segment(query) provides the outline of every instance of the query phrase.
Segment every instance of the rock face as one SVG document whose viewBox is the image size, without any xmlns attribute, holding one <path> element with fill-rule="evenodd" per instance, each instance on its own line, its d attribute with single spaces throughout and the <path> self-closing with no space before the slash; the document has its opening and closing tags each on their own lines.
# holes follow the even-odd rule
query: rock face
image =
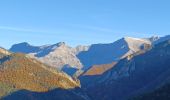
<svg viewBox="0 0 170 100">
<path fill-rule="evenodd" d="M 101 78 L 102 79 L 104 79 L 99 83 L 92 87 L 87 88 L 92 91 L 89 91 L 90 96 L 92 96 L 92 99 L 101 100 L 111 100 L 111 98 L 115 100 L 126 100 L 129 98 L 139 94 L 151 91 L 165 84 L 170 82 L 170 65 L 169 61 L 170 57 L 170 41 L 166 41 L 158 44 L 151 50 L 145 53 L 133 55 L 135 56 L 130 59 L 125 58 L 121 60 L 112 68 L 108 71 L 103 74 Z M 96 92 L 99 91 L 101 92 Z"/>
<path fill-rule="evenodd" d="M 57 71 L 43 64 L 36 60 L 22 54 L 17 54 L 12 54 L 5 56 L 0 59 L 0 97 L 6 96 L 16 91 L 23 90 L 34 91 L 39 92 L 43 92 L 58 88 L 65 89 L 73 89 L 79 87 L 80 87 L 79 81 L 76 81 L 74 80 L 69 76 L 64 73 Z"/>
<path fill-rule="evenodd" d="M 25 53 L 32 57 L 33 58 L 35 58 L 40 61 L 46 64 L 56 68 L 58 69 L 62 69 L 62 67 L 66 66 L 66 65 L 71 67 L 72 68 L 81 69 L 83 67 L 81 63 L 77 57 L 76 58 L 76 53 L 81 52 L 81 50 L 85 50 L 87 49 L 82 47 L 72 48 L 68 46 L 63 42 L 58 43 L 53 45 L 37 46 L 32 46 L 26 43 L 22 43 L 11 46 L 13 47 L 9 50 L 15 52 L 20 52 Z M 23 48 L 25 49 L 22 49 Z M 27 50 L 28 49 L 30 50 Z"/>
<path fill-rule="evenodd" d="M 91 45 L 88 51 L 83 51 L 81 52 L 77 55 L 80 60 L 84 66 L 84 69 L 88 69 L 91 66 L 95 65 L 106 64 L 110 63 L 114 61 L 117 61 L 127 56 L 139 51 L 143 49 L 142 46 L 146 44 L 150 45 L 151 47 L 151 41 L 150 41 L 147 39 L 141 39 L 137 38 L 125 37 L 113 43 L 109 44 L 97 44 Z"/>
<path fill-rule="evenodd" d="M 88 51 L 88 50 L 90 46 L 88 46 L 78 45 L 77 47 L 73 48 L 74 53 L 77 55 L 81 52 L 84 51 Z"/>
<path fill-rule="evenodd" d="M 52 66 L 56 67 L 57 68 L 61 69 L 63 66 L 68 65 L 71 67 L 75 68 L 80 69 L 83 67 L 81 63 L 72 50 L 73 49 L 65 45 L 58 45 L 60 46 L 56 46 L 58 47 L 56 48 L 52 51 L 48 53 L 50 54 L 43 56 L 39 57 L 35 56 L 33 57 L 36 57 L 39 61 L 44 62 L 49 65 Z"/>
</svg>

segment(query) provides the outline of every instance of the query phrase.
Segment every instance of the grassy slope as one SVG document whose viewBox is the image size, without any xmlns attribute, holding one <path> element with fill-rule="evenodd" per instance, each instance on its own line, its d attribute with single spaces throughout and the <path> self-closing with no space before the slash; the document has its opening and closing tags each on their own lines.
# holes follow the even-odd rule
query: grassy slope
<svg viewBox="0 0 170 100">
<path fill-rule="evenodd" d="M 0 95 L 1 97 L 7 95 L 12 92 L 17 90 L 24 89 L 33 91 L 42 92 L 48 91 L 55 88 L 59 88 L 68 89 L 72 88 L 79 87 L 79 82 L 76 82 L 66 75 L 64 73 L 58 72 L 49 68 L 41 63 L 22 54 L 13 54 L 9 56 L 6 56 L 0 60 L 4 62 L 0 65 L 0 90 L 1 94 Z"/>
</svg>

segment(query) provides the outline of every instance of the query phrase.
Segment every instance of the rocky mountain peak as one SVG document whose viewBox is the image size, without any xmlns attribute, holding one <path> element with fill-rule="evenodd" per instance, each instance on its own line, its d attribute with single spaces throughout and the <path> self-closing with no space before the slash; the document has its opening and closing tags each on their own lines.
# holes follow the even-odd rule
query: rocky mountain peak
<svg viewBox="0 0 170 100">
<path fill-rule="evenodd" d="M 57 46 L 65 46 L 67 44 L 64 42 L 61 42 L 57 43 Z"/>
<path fill-rule="evenodd" d="M 161 38 L 158 36 L 153 36 L 148 39 L 152 42 L 158 41 L 157 40 Z"/>
</svg>

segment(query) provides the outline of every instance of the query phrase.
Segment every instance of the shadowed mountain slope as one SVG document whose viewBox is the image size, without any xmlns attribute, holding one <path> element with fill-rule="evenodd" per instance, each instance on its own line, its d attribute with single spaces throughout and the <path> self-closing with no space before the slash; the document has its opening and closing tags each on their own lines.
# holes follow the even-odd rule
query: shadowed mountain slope
<svg viewBox="0 0 170 100">
<path fill-rule="evenodd" d="M 56 89 L 46 92 L 34 92 L 26 90 L 20 90 L 15 92 L 10 95 L 7 96 L 1 99 L 5 100 L 91 100 L 84 92 L 77 88 L 73 89 L 67 89 L 69 90 L 59 88 L 57 89 Z"/>
<path fill-rule="evenodd" d="M 167 84 L 163 86 L 162 87 L 155 90 L 149 93 L 146 93 L 142 95 L 135 97 L 132 99 L 130 100 L 170 100 L 170 94 L 169 96 L 170 92 L 170 84 Z"/>
<path fill-rule="evenodd" d="M 147 52 L 130 58 L 123 59 L 116 64 L 113 68 L 106 72 L 104 74 L 101 82 L 92 87 L 90 87 L 86 90 L 90 90 L 92 91 L 88 91 L 89 95 L 93 97 L 92 99 L 101 100 L 126 100 L 131 97 L 136 95 L 139 94 L 155 90 L 157 88 L 168 82 L 170 82 L 170 62 L 169 64 L 170 56 L 170 41 L 165 41 L 167 42 L 160 43 L 156 45 L 153 49 Z"/>
<path fill-rule="evenodd" d="M 88 51 L 83 51 L 81 52 L 77 55 L 80 60 L 84 66 L 84 67 L 85 70 L 89 69 L 90 66 L 97 65 L 112 63 L 113 61 L 117 61 L 129 55 L 139 51 L 143 49 L 148 49 L 144 46 L 147 45 L 151 46 L 151 41 L 150 41 L 146 39 L 133 38 L 129 37 L 125 37 L 113 43 L 109 44 L 95 44 L 91 46 L 90 47 Z"/>
</svg>

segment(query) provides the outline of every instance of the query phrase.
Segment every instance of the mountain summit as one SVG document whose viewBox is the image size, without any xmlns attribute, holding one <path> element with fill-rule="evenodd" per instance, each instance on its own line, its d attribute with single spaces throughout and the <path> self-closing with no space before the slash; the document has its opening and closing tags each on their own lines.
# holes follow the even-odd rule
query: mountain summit
<svg viewBox="0 0 170 100">
<path fill-rule="evenodd" d="M 25 53 L 31 57 L 36 59 L 48 65 L 58 69 L 61 70 L 68 71 L 68 72 L 74 69 L 76 69 L 73 73 L 78 70 L 82 68 L 83 66 L 80 61 L 77 57 L 76 55 L 83 50 L 87 50 L 89 48 L 86 46 L 78 46 L 75 48 L 69 47 L 66 43 L 62 42 L 57 43 L 52 45 L 34 46 L 33 46 L 29 44 L 24 42 L 25 43 L 22 43 L 16 44 L 11 47 L 10 51 L 15 52 L 20 52 Z"/>
<path fill-rule="evenodd" d="M 147 49 L 151 46 L 152 42 L 147 39 L 144 39 L 128 37 L 125 37 L 121 39 L 109 44 L 97 44 L 91 45 L 88 51 L 83 51 L 78 54 L 78 57 L 84 66 L 84 69 L 88 69 L 89 67 L 94 65 L 105 64 L 112 63 L 114 61 L 118 61 L 123 58 L 127 56 L 132 54 L 141 50 Z"/>
</svg>

